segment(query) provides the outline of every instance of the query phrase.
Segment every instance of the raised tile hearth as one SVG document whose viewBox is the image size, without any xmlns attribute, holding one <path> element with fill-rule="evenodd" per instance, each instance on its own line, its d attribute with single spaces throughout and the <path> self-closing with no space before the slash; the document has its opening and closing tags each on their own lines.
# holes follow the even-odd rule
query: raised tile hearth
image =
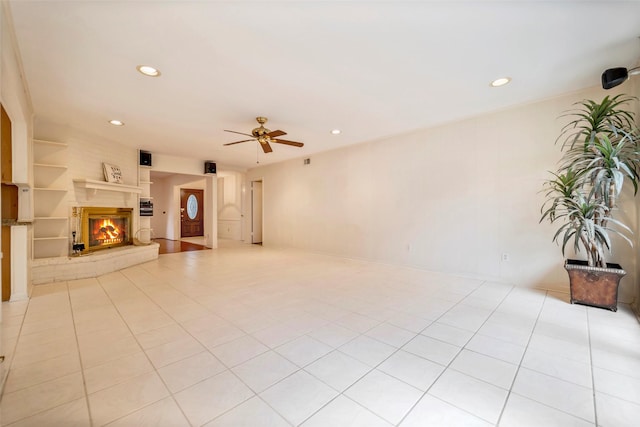
<svg viewBox="0 0 640 427">
<path fill-rule="evenodd" d="M 53 282 L 95 277 L 152 260 L 157 259 L 159 244 L 154 243 L 144 246 L 129 246 L 109 249 L 77 257 L 64 257 L 39 259 L 32 261 L 32 283 L 35 285 Z"/>
</svg>

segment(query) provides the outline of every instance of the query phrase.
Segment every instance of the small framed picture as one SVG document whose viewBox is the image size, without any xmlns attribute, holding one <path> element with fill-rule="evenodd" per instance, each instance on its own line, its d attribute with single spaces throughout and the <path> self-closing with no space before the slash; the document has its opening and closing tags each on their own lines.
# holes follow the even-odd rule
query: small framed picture
<svg viewBox="0 0 640 427">
<path fill-rule="evenodd" d="M 122 183 L 122 173 L 120 167 L 107 163 L 103 163 L 103 169 L 104 173 L 105 181 L 112 183 Z"/>
</svg>

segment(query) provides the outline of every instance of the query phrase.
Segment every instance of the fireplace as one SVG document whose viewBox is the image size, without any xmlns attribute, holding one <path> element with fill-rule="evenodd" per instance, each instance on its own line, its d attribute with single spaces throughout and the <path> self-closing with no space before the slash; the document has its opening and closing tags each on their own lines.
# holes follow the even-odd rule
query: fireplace
<svg viewBox="0 0 640 427">
<path fill-rule="evenodd" d="M 132 235 L 131 231 L 132 223 L 132 208 L 83 207 L 81 211 L 81 229 L 80 240 L 85 246 L 84 253 L 121 246 L 132 245 Z"/>
</svg>

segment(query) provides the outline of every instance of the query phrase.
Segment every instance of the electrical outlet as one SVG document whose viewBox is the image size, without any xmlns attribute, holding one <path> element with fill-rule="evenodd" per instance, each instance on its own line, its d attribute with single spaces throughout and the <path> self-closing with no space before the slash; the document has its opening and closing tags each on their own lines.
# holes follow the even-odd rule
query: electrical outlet
<svg viewBox="0 0 640 427">
<path fill-rule="evenodd" d="M 503 262 L 508 262 L 510 261 L 510 257 L 508 253 L 503 253 L 501 258 Z"/>
</svg>

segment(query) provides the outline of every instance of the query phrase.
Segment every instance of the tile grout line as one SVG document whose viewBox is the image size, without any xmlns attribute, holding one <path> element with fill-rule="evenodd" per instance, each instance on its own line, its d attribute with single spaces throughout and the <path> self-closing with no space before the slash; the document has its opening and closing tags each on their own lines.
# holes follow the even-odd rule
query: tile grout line
<svg viewBox="0 0 640 427">
<path fill-rule="evenodd" d="M 500 424 L 511 395 L 512 394 L 512 390 L 519 373 L 522 366 L 522 363 L 526 355 L 535 330 L 540 318 L 542 312 L 548 298 L 548 291 L 544 291 L 544 298 L 541 304 L 530 334 L 526 344 L 525 349 L 521 357 L 516 370 L 515 374 L 511 383 L 503 406 L 496 423 L 496 426 Z M 532 399 L 531 400 L 538 402 Z"/>
<path fill-rule="evenodd" d="M 591 423 L 589 420 L 577 415 L 539 401 L 512 391 L 513 385 L 521 368 L 527 369 L 542 375 L 582 388 L 589 388 L 563 379 L 537 370 L 525 367 L 522 367 L 522 362 L 526 353 L 536 327 L 547 300 L 549 292 L 556 292 L 548 290 L 545 293 L 545 298 L 540 310 L 533 329 L 520 362 L 518 365 L 518 369 L 511 386 L 509 389 L 509 394 L 507 398 L 513 393 L 514 394 L 522 397 L 559 412 L 566 414 L 574 418 Z M 595 388 L 592 381 L 592 389 L 595 393 Z M 502 418 L 502 412 L 499 418 Z M 561 357 L 560 355 L 555 357 Z"/>
<path fill-rule="evenodd" d="M 208 353 L 218 361 L 228 371 L 246 387 L 253 392 L 257 398 L 258 394 L 233 372 L 222 360 L 218 359 L 204 343 L 184 327 L 182 323 L 177 320 L 161 306 L 149 296 L 147 292 L 137 284 L 134 280 L 123 274 L 124 277 L 128 280 L 165 314 L 170 317 L 175 324 L 204 348 L 205 349 L 197 354 L 204 352 Z M 202 383 L 225 372 L 224 370 L 210 377 L 205 378 L 185 388 L 180 390 L 175 393 L 169 388 L 167 383 L 153 363 L 148 357 L 145 349 L 141 347 L 143 352 L 151 364 L 170 394 L 172 398 L 184 416 L 187 421 L 191 424 L 191 422 L 182 408 L 180 404 L 176 401 L 175 395 L 189 388 Z M 249 400 L 249 398 L 235 405 L 212 419 L 205 422 L 205 424 L 223 415 Z M 175 289 L 186 297 L 193 301 L 192 297 L 175 288 L 171 283 L 168 284 L 171 288 Z M 194 356 L 188 356 L 164 366 L 169 366 L 175 363 L 177 363 Z M 205 311 L 210 314 L 217 315 L 213 313 L 206 307 L 202 306 Z M 133 336 L 136 341 L 140 345 L 138 340 L 131 330 Z M 122 320 L 129 326 L 125 319 Z M 181 256 L 180 253 L 176 253 L 177 256 Z M 162 329 L 160 328 L 150 329 L 153 330 Z M 224 320 L 228 322 L 227 320 L 221 317 Z M 162 343 L 157 346 L 163 345 Z"/>
<path fill-rule="evenodd" d="M 396 350 L 372 368 L 350 385 L 341 392 L 327 403 L 313 413 L 307 418 L 303 422 L 303 423 L 307 421 L 321 410 L 328 405 L 333 401 L 339 396 L 341 395 L 353 401 L 350 397 L 343 393 L 360 381 L 367 375 L 378 368 L 380 366 L 396 354 L 401 350 L 407 352 L 406 350 L 403 350 L 403 348 L 407 343 L 412 341 L 433 324 L 437 322 L 440 318 L 447 314 L 448 312 L 459 304 L 466 298 L 474 291 L 482 286 L 486 281 L 479 284 L 475 289 L 467 294 L 465 294 L 463 298 L 457 302 L 446 311 L 439 316 L 434 320 L 432 320 L 430 324 L 424 327 L 420 332 L 416 333 L 414 337 L 402 346 L 396 348 Z M 459 348 L 460 349 L 445 368 L 438 376 L 422 395 L 418 399 L 396 425 L 401 424 L 405 419 L 428 392 L 433 385 L 444 373 L 449 367 L 450 363 L 451 364 L 464 348 L 464 346 Z M 361 336 L 365 336 L 369 338 L 387 345 L 391 345 L 373 337 L 366 335 L 367 332 L 372 330 L 381 324 L 386 323 L 386 321 L 380 321 L 378 324 L 370 328 L 366 331 L 360 334 L 359 336 L 354 338 L 347 342 L 351 342 Z M 423 391 L 418 388 L 412 385 L 405 382 L 405 381 L 398 378 L 383 371 L 380 372 L 393 378 L 419 391 Z M 393 423 L 375 413 L 373 414 L 378 417 L 392 424 L 393 426 Z M 431 360 L 418 355 L 413 355 L 432 362 L 438 364 L 440 364 Z M 355 403 L 373 413 L 369 408 L 365 407 L 358 402 L 354 401 Z M 502 302 L 506 298 L 511 291 L 503 297 Z M 441 340 L 437 340 L 447 344 L 452 345 L 452 344 Z M 488 320 L 488 318 L 492 315 L 489 315 L 483 324 Z M 457 408 L 463 411 L 469 413 L 461 408 Z M 317 379 L 324 383 L 325 382 L 318 378 Z M 492 313 L 498 308 L 496 307 Z M 352 357 L 348 353 L 347 356 Z M 429 318 L 424 320 L 430 320 Z M 398 327 L 400 329 L 406 329 Z M 413 333 L 413 331 L 408 331 Z M 407 353 L 414 354 L 409 352 Z M 474 416 L 476 415 L 470 414 Z M 476 416 L 477 418 L 481 418 Z M 513 286 L 512 289 L 513 291 Z M 391 346 L 394 347 L 396 346 Z M 335 349 L 338 350 L 340 349 Z M 347 353 L 342 353 L 345 354 Z M 360 362 L 363 363 L 365 362 Z"/>
<path fill-rule="evenodd" d="M 320 411 L 330 404 L 339 397 L 342 396 L 352 401 L 354 400 L 343 394 L 345 393 L 343 392 L 352 386 L 365 376 L 374 370 L 376 367 L 372 367 L 364 374 L 342 391 L 337 390 L 327 383 L 304 369 L 307 366 L 311 365 L 325 356 L 336 351 L 341 353 L 358 361 L 368 367 L 370 366 L 359 360 L 339 350 L 339 347 L 334 347 L 330 352 L 313 361 L 302 367 L 271 385 L 266 389 L 263 392 L 271 388 L 297 373 L 302 371 L 333 390 L 337 392 L 337 394 L 327 402 L 315 411 L 311 413 L 308 417 L 304 419 L 297 425 L 302 425 Z M 327 325 L 332 324 L 336 326 L 340 326 L 359 335 L 357 335 L 353 338 L 342 344 L 340 347 L 362 336 L 364 336 L 366 332 L 362 333 L 333 322 L 334 321 L 328 321 Z M 303 336 L 315 339 L 315 338 L 308 336 L 309 332 L 307 332 L 298 337 L 287 341 L 279 345 L 278 347 L 285 345 Z M 269 347 L 267 344 L 262 342 L 265 345 L 270 348 L 270 351 L 273 351 L 290 362 L 297 366 L 295 363 L 279 353 L 273 348 Z M 384 419 L 367 408 L 354 401 L 357 404 L 381 419 Z M 288 422 L 288 420 L 267 402 L 265 400 L 265 403 L 280 415 Z M 385 322 L 381 322 L 366 330 L 369 331 L 376 327 L 380 324 Z M 259 339 L 254 337 L 257 340 L 261 342 Z M 375 338 L 369 337 L 373 339 Z"/>
<path fill-rule="evenodd" d="M 266 389 L 259 393 L 254 391 L 257 397 L 259 398 L 279 415 L 289 424 L 289 420 L 275 408 L 262 398 L 260 394 L 296 374 L 302 371 L 333 390 L 337 391 L 337 395 L 332 398 L 327 402 L 302 421 L 299 425 L 304 423 L 339 397 L 342 396 L 353 401 L 352 399 L 347 396 L 341 391 L 336 390 L 330 385 L 326 383 L 326 382 L 305 370 L 304 367 L 300 367 L 295 363 L 279 353 L 273 348 L 262 341 L 258 338 L 249 333 L 246 334 L 249 335 L 265 346 L 271 351 L 279 355 L 297 367 L 297 370 L 270 385 Z M 350 314 L 359 314 L 362 316 L 370 318 L 378 323 L 365 331 L 361 333 L 359 332 L 329 320 L 325 326 L 331 324 L 342 327 L 360 335 L 358 335 L 341 345 L 342 346 L 362 336 L 365 336 L 366 332 L 371 330 L 383 323 L 386 321 L 379 321 L 362 314 L 351 311 Z M 296 340 L 304 336 L 314 339 L 308 335 L 311 332 L 306 332 L 299 336 L 286 341 L 277 346 L 276 348 Z M 364 374 L 345 389 L 345 390 L 352 386 L 365 376 L 375 369 L 375 367 L 373 367 Z M 350 357 L 354 357 L 340 351 L 339 348 L 333 348 L 328 354 L 337 351 Z M 214 418 L 215 420 L 245 402 L 242 402 L 224 413 Z M 357 404 L 381 419 L 384 419 L 367 408 L 354 401 Z M 324 355 L 304 366 L 308 366 L 326 355 Z M 245 363 L 258 357 L 264 353 L 253 357 L 244 362 Z M 303 310 L 306 313 L 321 318 L 323 318 L 307 311 Z M 253 391 L 254 390 L 250 387 L 239 378 L 247 387 Z M 372 337 L 368 337 L 379 342 L 383 342 Z M 399 348 L 389 356 L 390 357 L 397 352 Z M 338 308 L 342 308 L 332 304 L 328 304 Z M 354 359 L 364 364 L 364 363 L 354 358 Z M 229 367 L 229 371 L 233 371 Z M 365 364 L 368 368 L 370 366 Z M 383 360 L 380 364 L 384 362 Z"/>
<path fill-rule="evenodd" d="M 312 417 L 323 409 L 340 396 L 342 396 L 354 402 L 358 405 L 364 408 L 368 411 L 372 413 L 376 416 L 383 420 L 392 423 L 379 415 L 373 412 L 368 408 L 355 401 L 348 396 L 343 393 L 352 387 L 366 376 L 376 369 L 396 354 L 409 342 L 410 342 L 423 332 L 439 319 L 443 316 L 450 310 L 459 304 L 462 300 L 460 300 L 434 320 L 428 319 L 424 320 L 431 320 L 431 323 L 423 328 L 420 332 L 416 333 L 400 327 L 396 326 L 398 328 L 415 334 L 415 336 L 401 347 L 396 347 L 385 342 L 365 334 L 370 331 L 383 324 L 388 322 L 385 320 L 380 321 L 369 316 L 352 311 L 352 313 L 360 314 L 361 316 L 368 317 L 378 322 L 377 324 L 368 329 L 364 332 L 358 332 L 339 324 L 338 325 L 346 328 L 352 331 L 361 334 L 341 345 L 341 347 L 353 341 L 362 336 L 392 347 L 395 347 L 395 349 L 392 353 L 370 369 L 363 375 L 342 391 L 336 396 L 324 405 L 319 408 L 303 421 L 303 423 L 307 421 Z M 381 373 L 389 376 L 401 382 L 406 385 L 419 391 L 423 391 L 418 388 L 398 378 L 383 371 L 380 371 Z M 416 402 L 402 418 L 398 424 L 401 423 L 417 404 L 428 391 L 428 388 Z M 309 374 L 319 381 L 333 389 L 330 385 L 325 383 L 324 381 L 316 377 L 312 374 Z M 338 347 L 333 351 L 338 351 L 348 356 L 353 358 L 354 357 L 340 351 Z M 453 361 L 464 347 L 461 347 L 452 360 Z M 473 291 L 472 291 L 465 295 L 463 299 L 469 296 Z M 438 378 L 447 370 L 447 366 L 443 371 L 438 377 Z M 485 282 L 482 282 L 479 286 L 473 290 L 478 289 Z M 418 355 L 414 356 L 427 360 L 431 361 Z M 363 363 L 369 367 L 370 366 L 365 363 L 361 361 L 359 362 Z M 506 298 L 506 294 L 502 299 Z M 356 357 L 354 359 L 359 361 Z M 437 381 L 437 379 L 433 382 Z"/>
<path fill-rule="evenodd" d="M 590 310 L 586 308 L 586 316 L 588 333 L 589 353 L 589 361 L 591 377 L 592 385 L 592 390 L 595 426 L 598 426 L 598 417 L 597 404 L 596 389 L 594 368 L 593 361 L 593 356 L 591 335 L 590 314 Z"/>
<path fill-rule="evenodd" d="M 69 285 L 69 281 L 66 281 L 66 289 L 72 320 L 73 325 L 74 335 L 76 346 L 80 367 L 80 371 L 82 378 L 84 392 L 84 396 L 86 404 L 88 414 L 89 418 L 90 426 L 94 425 L 89 398 L 89 394 L 87 388 L 86 380 L 85 376 L 83 359 L 81 355 L 79 344 L 78 335 L 75 318 L 74 312 L 74 308 L 71 296 L 71 290 Z"/>
<path fill-rule="evenodd" d="M 192 424 L 176 400 L 174 395 L 169 388 L 153 363 L 131 329 L 129 324 L 123 316 L 121 312 L 109 293 L 104 287 L 98 276 L 97 280 L 98 284 L 124 323 L 147 360 L 153 368 L 153 371 L 162 382 L 171 397 L 189 424 Z M 127 413 L 122 416 L 109 421 L 108 424 L 124 418 L 141 410 L 157 403 L 166 398 L 166 397 L 147 404 L 141 407 Z M 140 289 L 133 280 L 132 280 L 120 271 L 116 272 L 140 291 Z M 131 376 L 124 381 L 117 384 L 121 384 L 131 379 Z M 91 420 L 93 424 L 93 419 L 91 419 Z"/>
<path fill-rule="evenodd" d="M 27 302 L 22 318 L 18 332 L 17 338 L 12 350 L 10 363 L 5 367 L 6 373 L 3 374 L 4 376 L 2 384 L 2 388 L 0 390 L 0 402 L 4 396 L 6 385 L 9 379 L 9 375 L 11 374 L 11 369 L 13 365 L 15 358 L 16 351 L 20 342 L 22 336 L 22 332 L 24 324 L 31 301 L 31 295 L 29 295 Z M 0 339 L 2 338 L 0 335 Z M 1 335 L 1 329 L 0 332 Z"/>
<path fill-rule="evenodd" d="M 451 365 L 465 348 L 468 343 L 477 335 L 479 330 L 484 326 L 505 300 L 513 291 L 516 287 L 512 285 L 510 290 L 502 298 L 496 306 L 473 334 L 453 357 L 445 367 L 445 368 L 436 378 L 416 402 L 410 408 L 397 425 L 400 425 L 415 408 L 418 404 L 429 392 L 436 383 L 444 374 L 449 368 L 459 372 L 451 367 Z M 451 310 L 461 304 L 467 298 L 474 292 L 489 281 L 482 281 L 480 285 L 472 291 L 467 294 L 460 300 L 450 308 L 435 319 L 432 324 L 437 322 Z M 443 400 L 436 396 L 432 396 L 454 407 L 479 419 L 487 421 L 476 415 L 471 413 L 464 409 Z M 421 335 L 431 324 L 422 330 L 418 335 Z M 438 341 L 444 342 L 453 346 L 453 344 L 438 339 Z M 475 377 L 469 376 L 475 379 Z"/>
<path fill-rule="evenodd" d="M 157 303 L 137 284 L 131 279 L 123 274 L 130 282 L 166 314 L 187 334 L 204 347 L 203 352 L 207 352 L 213 357 L 220 362 L 222 366 L 246 387 L 255 394 L 249 398 L 242 401 L 211 419 L 206 421 L 205 424 L 206 424 L 220 417 L 236 408 L 254 397 L 261 399 L 266 404 L 274 410 L 284 421 L 289 422 L 285 417 L 273 408 L 254 390 L 247 384 L 228 366 L 221 360 L 215 356 L 207 346 L 199 339 L 191 334 L 183 325 L 167 312 Z M 206 381 L 221 374 L 226 371 L 220 372 L 210 377 L 201 380 L 175 393 L 169 388 L 164 379 L 150 359 L 148 360 L 154 368 L 159 377 L 171 395 L 172 398 L 184 416 L 187 421 L 191 424 L 191 422 L 180 405 L 175 398 L 175 394 L 179 393 L 189 388 Z M 192 356 L 187 357 L 171 363 L 166 366 L 182 361 Z M 204 309 L 209 313 L 217 316 L 215 313 L 211 312 L 208 308 L 203 306 Z M 299 372 L 300 369 L 287 376 L 278 382 L 282 381 L 295 373 Z M 140 345 L 133 332 L 131 333 L 136 341 Z M 265 353 L 259 354 L 250 359 L 251 360 Z M 190 296 L 180 292 L 188 298 L 192 300 Z M 146 352 L 143 348 L 142 350 L 147 358 Z M 275 351 L 268 346 L 269 350 L 267 351 Z M 128 325 L 128 324 L 123 317 L 123 321 Z M 220 317 L 227 322 L 232 323 L 225 319 Z M 247 333 L 243 330 L 244 334 L 251 335 Z M 276 384 L 275 383 L 269 387 L 269 388 Z M 172 284 L 170 286 L 175 289 Z M 150 406 L 152 404 L 144 406 Z M 235 340 L 231 340 L 230 342 Z"/>
<path fill-rule="evenodd" d="M 186 293 L 180 288 L 175 286 L 172 281 L 168 281 L 167 284 L 169 287 L 175 290 L 187 298 L 194 303 L 201 307 L 206 311 L 212 314 L 215 314 L 206 307 Z M 172 317 L 163 307 L 150 297 L 143 287 L 141 287 L 137 284 L 123 272 L 123 276 L 132 283 L 138 289 L 144 294 L 166 314 L 173 319 L 177 323 L 181 323 Z M 154 279 L 161 280 L 150 271 L 145 269 L 143 264 L 141 268 L 149 273 L 148 274 L 154 277 Z"/>
<path fill-rule="evenodd" d="M 337 351 L 361 363 L 370 368 L 370 369 L 343 390 L 338 392 L 338 394 L 311 414 L 300 423 L 299 426 L 303 424 L 334 401 L 341 396 L 353 402 L 379 418 L 393 425 L 392 423 L 381 416 L 375 413 L 370 409 L 356 401 L 344 393 L 363 378 L 375 370 L 382 364 L 403 348 L 399 347 L 388 356 L 376 365 L 372 367 L 360 360 L 342 351 L 338 347 L 331 351 Z M 391 345 L 373 337 L 366 335 L 366 333 L 387 322 L 386 320 L 380 321 L 366 315 L 351 311 L 352 315 L 354 313 L 374 320 L 378 323 L 370 328 L 363 332 L 359 332 L 340 324 L 329 321 L 329 323 L 342 327 L 358 334 L 360 334 L 342 344 L 341 347 L 363 336 L 386 345 Z M 421 390 L 412 385 L 405 382 L 385 372 L 381 371 L 380 372 L 393 378 L 421 392 Z M 407 342 L 411 341 L 427 328 L 435 321 L 430 321 L 432 322 L 417 333 L 398 327 L 399 328 L 415 334 L 415 336 Z M 331 389 L 335 390 L 332 386 L 326 383 L 326 382 L 305 370 L 310 376 L 326 385 Z M 315 362 L 315 361 L 308 364 L 307 366 Z"/>
<path fill-rule="evenodd" d="M 72 308 L 68 286 L 68 281 L 64 281 L 67 295 L 67 300 L 69 303 L 69 310 L 74 330 L 74 336 L 76 343 L 76 349 L 80 365 L 80 372 L 82 377 L 85 401 L 88 413 L 90 416 L 90 410 L 88 402 L 88 399 L 80 355 L 74 321 Z M 33 413 L 28 416 L 12 422 L 11 425 L 15 424 L 46 412 L 60 407 L 70 403 L 74 400 L 69 400 L 71 401 L 64 402 L 49 408 Z M 15 391 L 15 392 L 19 392 L 29 388 L 52 382 L 71 375 L 75 374 L 75 372 L 68 374 L 41 382 Z M 26 317 L 28 309 L 31 304 L 31 296 L 29 296 L 29 301 L 25 310 L 22 323 L 21 322 L 20 334 L 16 343 L 16 348 L 20 337 L 22 336 L 22 326 Z M 43 360 L 32 363 L 41 363 Z M 13 357 L 12 359 L 12 365 L 13 363 Z"/>
<path fill-rule="evenodd" d="M 27 304 L 22 315 L 22 320 L 21 320 L 17 338 L 15 344 L 14 344 L 10 362 L 5 368 L 6 372 L 2 383 L 2 388 L 0 391 L 0 404 L 4 398 L 6 385 L 9 379 L 11 372 L 15 359 L 16 351 L 20 342 L 22 336 L 22 332 L 26 317 L 27 317 L 27 313 L 31 304 L 31 295 L 29 295 Z M 15 422 L 21 421 L 20 420 L 16 420 Z M 29 416 L 37 415 L 33 414 Z M 21 420 L 26 419 L 26 417 Z M 0 419 L 1 422 L 1 416 Z"/>
</svg>

